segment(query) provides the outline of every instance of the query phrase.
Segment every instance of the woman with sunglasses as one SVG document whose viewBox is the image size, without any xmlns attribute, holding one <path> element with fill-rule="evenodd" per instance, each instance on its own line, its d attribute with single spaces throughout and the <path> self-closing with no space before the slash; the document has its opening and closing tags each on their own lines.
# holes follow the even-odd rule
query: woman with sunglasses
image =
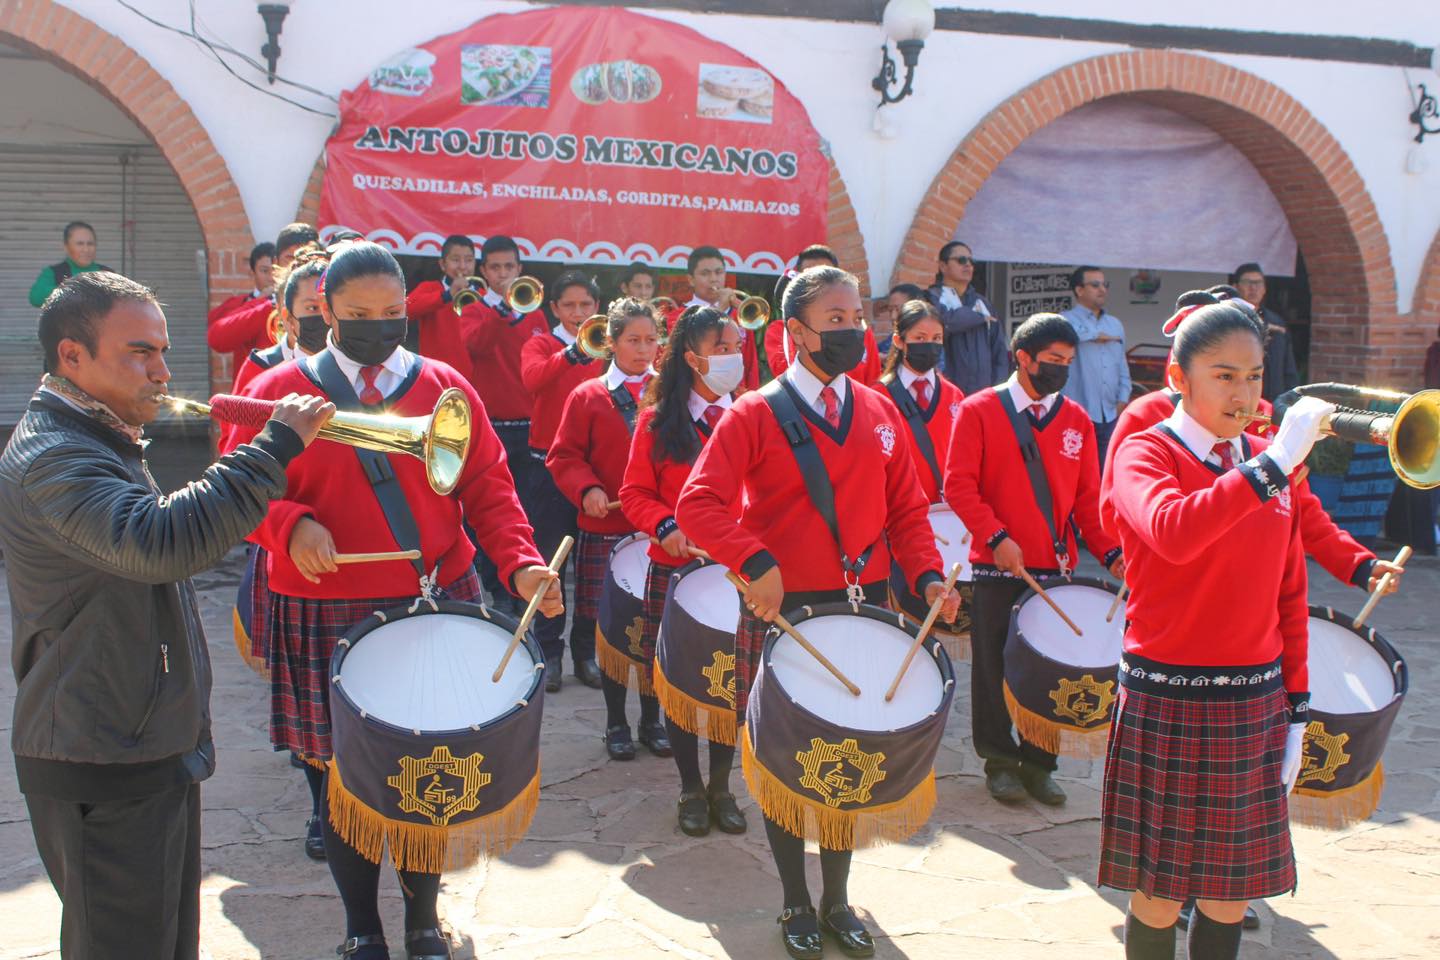
<svg viewBox="0 0 1440 960">
<path fill-rule="evenodd" d="M 990 303 L 972 287 L 975 264 L 972 249 L 961 241 L 951 241 L 942 247 L 939 254 L 939 267 L 934 284 L 926 291 L 926 297 L 938 310 L 944 331 L 944 375 L 967 395 L 1004 381 L 1011 371 L 1005 326 L 995 317 Z"/>
</svg>

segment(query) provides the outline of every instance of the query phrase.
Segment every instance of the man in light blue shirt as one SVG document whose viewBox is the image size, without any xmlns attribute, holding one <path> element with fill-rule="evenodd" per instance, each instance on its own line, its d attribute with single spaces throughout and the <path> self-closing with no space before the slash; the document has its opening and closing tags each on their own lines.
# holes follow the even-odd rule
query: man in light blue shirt
<svg viewBox="0 0 1440 960">
<path fill-rule="evenodd" d="M 1070 282 L 1076 305 L 1062 315 L 1078 333 L 1079 345 L 1063 393 L 1084 407 L 1094 425 L 1100 462 L 1104 463 L 1109 441 L 1121 410 L 1130 399 L 1132 387 L 1125 350 L 1123 326 L 1117 318 L 1105 311 L 1109 285 L 1101 268 L 1082 266 L 1073 271 Z"/>
</svg>

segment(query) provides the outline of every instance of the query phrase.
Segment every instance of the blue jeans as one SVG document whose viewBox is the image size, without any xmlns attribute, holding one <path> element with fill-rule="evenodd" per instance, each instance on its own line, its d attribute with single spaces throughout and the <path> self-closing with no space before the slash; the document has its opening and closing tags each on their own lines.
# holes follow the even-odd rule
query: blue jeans
<svg viewBox="0 0 1440 960">
<path fill-rule="evenodd" d="M 1096 437 L 1098 461 L 1102 474 L 1104 468 L 1108 447 L 1119 418 L 1105 422 L 1092 421 Z"/>
</svg>

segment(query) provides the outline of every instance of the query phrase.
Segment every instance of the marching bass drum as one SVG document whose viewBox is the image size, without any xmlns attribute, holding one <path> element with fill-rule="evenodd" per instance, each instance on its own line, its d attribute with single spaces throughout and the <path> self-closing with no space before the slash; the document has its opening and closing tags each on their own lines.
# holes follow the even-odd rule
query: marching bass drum
<svg viewBox="0 0 1440 960">
<path fill-rule="evenodd" d="M 648 695 L 653 689 L 650 674 L 653 658 L 646 658 L 644 650 L 644 600 L 649 564 L 649 539 L 646 534 L 636 533 L 621 539 L 612 547 L 598 604 L 596 627 L 596 660 L 602 671 L 614 681 Z"/>
<path fill-rule="evenodd" d="M 937 620 L 932 628 L 932 634 L 937 636 L 952 659 L 967 659 L 970 654 L 970 610 L 973 594 L 969 535 L 962 521 L 946 503 L 930 505 L 928 516 L 943 563 L 941 568 L 948 572 L 957 561 L 962 566 L 956 586 L 962 598 L 962 607 L 953 624 Z M 888 587 L 891 606 L 899 610 L 917 627 L 923 623 L 928 613 L 928 604 L 914 594 L 899 564 L 893 562 Z"/>
<path fill-rule="evenodd" d="M 687 731 L 715 743 L 734 745 L 736 732 L 735 662 L 735 636 L 740 617 L 740 596 L 726 579 L 727 569 L 721 565 L 696 559 L 671 574 L 657 645 L 654 679 L 655 690 L 668 719 Z"/>
</svg>

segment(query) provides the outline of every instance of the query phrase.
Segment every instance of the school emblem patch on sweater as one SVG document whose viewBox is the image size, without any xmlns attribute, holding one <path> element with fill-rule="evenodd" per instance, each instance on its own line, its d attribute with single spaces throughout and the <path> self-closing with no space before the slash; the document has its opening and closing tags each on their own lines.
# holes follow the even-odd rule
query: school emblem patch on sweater
<svg viewBox="0 0 1440 960">
<path fill-rule="evenodd" d="M 875 433 L 881 445 L 883 453 L 888 457 L 892 455 L 896 440 L 896 431 L 890 424 L 880 424 L 875 427 Z"/>
<path fill-rule="evenodd" d="M 1063 433 L 1061 439 L 1061 453 L 1069 459 L 1078 460 L 1083 446 L 1083 434 L 1076 428 L 1067 428 Z"/>
</svg>

